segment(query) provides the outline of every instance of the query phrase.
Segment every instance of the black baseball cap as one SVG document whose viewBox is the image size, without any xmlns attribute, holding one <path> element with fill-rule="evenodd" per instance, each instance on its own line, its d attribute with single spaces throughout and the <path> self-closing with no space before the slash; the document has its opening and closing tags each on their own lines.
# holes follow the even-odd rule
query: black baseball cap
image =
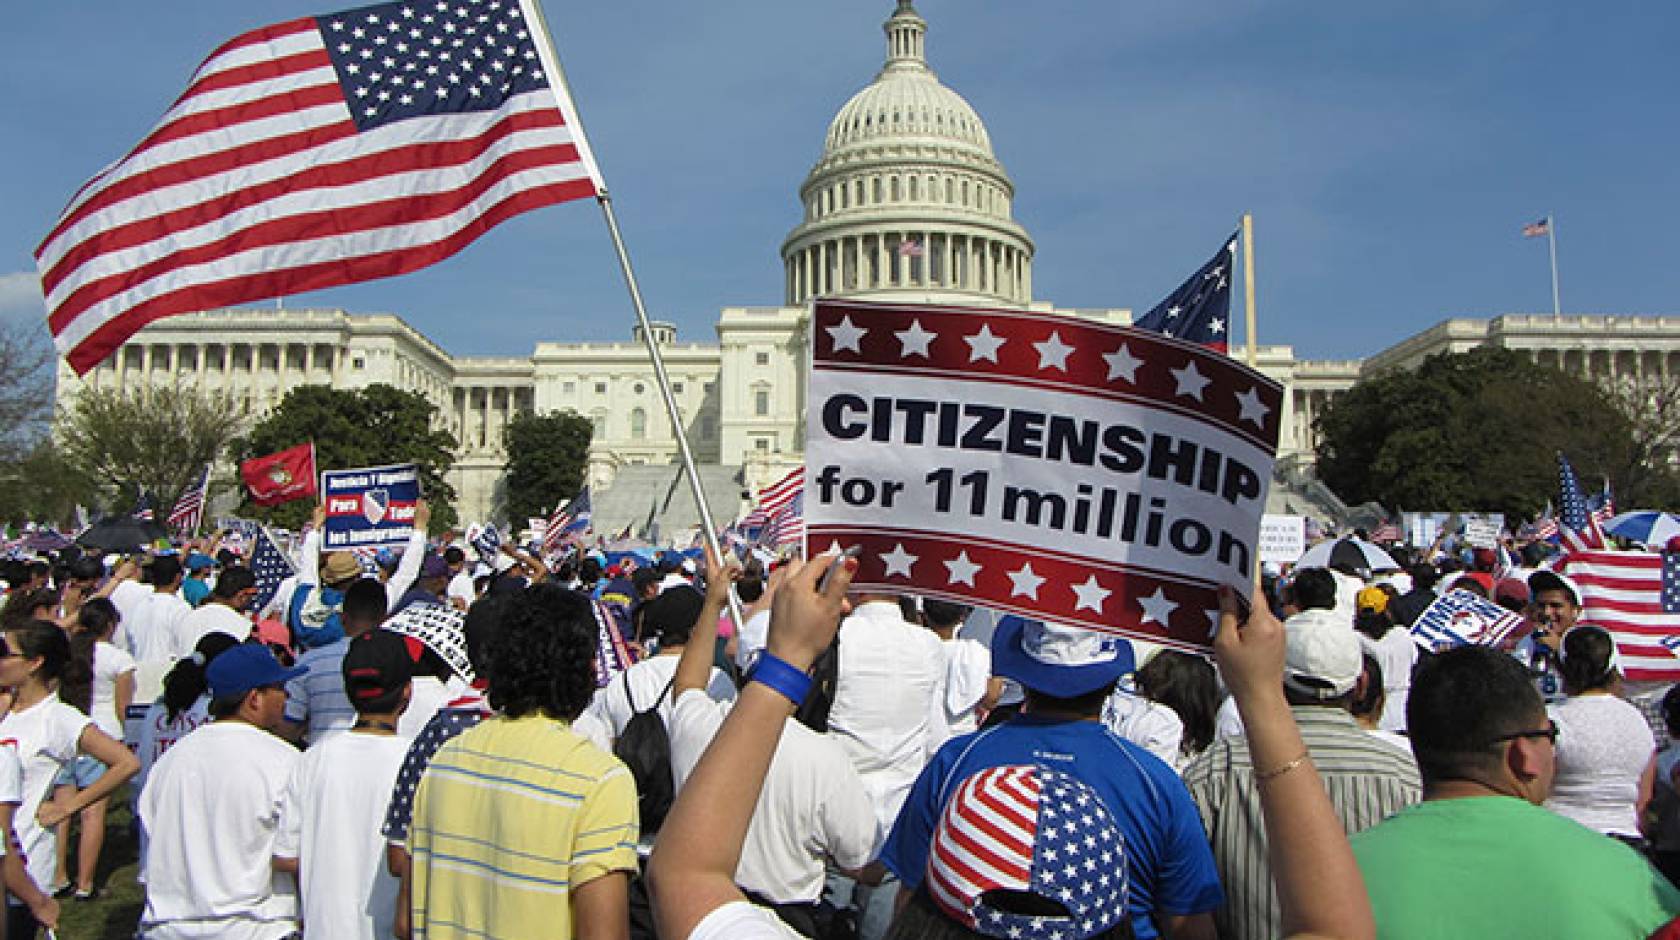
<svg viewBox="0 0 1680 940">
<path fill-rule="evenodd" d="M 342 664 L 342 674 L 347 697 L 358 712 L 387 712 L 395 710 L 412 678 L 416 656 L 405 636 L 383 629 L 373 629 L 351 640 Z"/>
</svg>

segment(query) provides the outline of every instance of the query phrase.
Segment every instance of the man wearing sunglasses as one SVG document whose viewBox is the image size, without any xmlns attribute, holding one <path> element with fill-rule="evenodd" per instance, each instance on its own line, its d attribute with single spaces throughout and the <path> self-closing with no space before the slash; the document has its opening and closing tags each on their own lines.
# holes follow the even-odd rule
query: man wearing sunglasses
<svg viewBox="0 0 1680 940">
<path fill-rule="evenodd" d="M 1553 780 L 1557 732 L 1526 669 L 1509 655 L 1481 647 L 1465 647 L 1434 656 L 1417 671 L 1408 702 L 1408 729 L 1424 785 L 1424 800 L 1352 839 L 1381 937 L 1646 937 L 1680 913 L 1680 892 L 1632 849 L 1542 808 Z M 1568 878 L 1550 877 L 1551 866 L 1567 861 Z"/>
</svg>

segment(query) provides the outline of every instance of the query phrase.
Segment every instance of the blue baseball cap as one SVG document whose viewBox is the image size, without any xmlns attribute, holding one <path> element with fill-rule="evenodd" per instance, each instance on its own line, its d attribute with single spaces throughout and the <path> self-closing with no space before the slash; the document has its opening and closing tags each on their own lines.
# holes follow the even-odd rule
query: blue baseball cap
<svg viewBox="0 0 1680 940">
<path fill-rule="evenodd" d="M 307 667 L 283 667 L 266 646 L 255 644 L 241 644 L 230 649 L 215 658 L 207 668 L 206 675 L 213 699 L 223 699 L 242 695 L 254 689 L 281 684 L 303 675 L 308 671 Z"/>
<path fill-rule="evenodd" d="M 216 560 L 208 555 L 194 551 L 186 557 L 185 566 L 189 571 L 197 571 L 210 569 L 216 567 Z"/>
</svg>

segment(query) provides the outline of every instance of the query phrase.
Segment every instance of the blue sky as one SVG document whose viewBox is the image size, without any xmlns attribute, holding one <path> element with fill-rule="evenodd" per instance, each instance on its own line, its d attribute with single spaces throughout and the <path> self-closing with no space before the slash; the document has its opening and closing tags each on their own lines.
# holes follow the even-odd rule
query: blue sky
<svg viewBox="0 0 1680 940">
<path fill-rule="evenodd" d="M 1680 6 L 1481 0 L 1395 4 L 1156 0 L 921 0 L 933 68 L 978 109 L 1018 190 L 1016 215 L 1036 240 L 1035 292 L 1061 306 L 1147 309 L 1211 254 L 1245 210 L 1256 214 L 1261 342 L 1293 344 L 1303 358 L 1363 357 L 1447 317 L 1551 310 L 1545 241 L 1520 238 L 1521 224 L 1556 213 L 1565 312 L 1680 314 L 1680 268 L 1672 244 L 1680 198 L 1680 128 L 1674 103 Z M 779 243 L 799 217 L 796 189 L 818 155 L 829 118 L 879 67 L 890 0 L 642 0 L 614 3 L 548 2 L 547 13 L 654 315 L 677 322 L 684 338 L 709 341 L 721 305 L 780 303 Z M 0 128 L 0 315 L 40 316 L 31 251 L 75 187 L 140 139 L 213 46 L 250 27 L 333 8 L 302 0 L 15 3 L 0 39 Z M 410 276 L 295 298 L 287 303 L 397 313 L 457 354 L 527 355 L 537 340 L 624 340 L 632 316 L 598 210 L 575 202 L 513 219 L 449 262 Z"/>
</svg>

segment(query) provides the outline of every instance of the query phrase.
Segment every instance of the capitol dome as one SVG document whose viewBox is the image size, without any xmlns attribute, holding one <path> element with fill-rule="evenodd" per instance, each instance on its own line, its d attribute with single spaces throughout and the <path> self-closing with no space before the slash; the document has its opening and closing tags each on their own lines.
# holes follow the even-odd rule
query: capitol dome
<svg viewBox="0 0 1680 940">
<path fill-rule="evenodd" d="M 851 98 L 831 121 L 822 154 L 800 190 L 805 216 L 782 245 L 788 304 L 799 305 L 819 296 L 867 297 L 872 299 L 958 302 L 1023 306 L 1031 302 L 1032 241 L 1011 216 L 1014 186 L 992 151 L 989 134 L 976 111 L 928 67 L 925 55 L 926 22 L 908 0 L 898 0 L 898 8 L 885 25 L 888 58 L 873 82 Z"/>
</svg>

